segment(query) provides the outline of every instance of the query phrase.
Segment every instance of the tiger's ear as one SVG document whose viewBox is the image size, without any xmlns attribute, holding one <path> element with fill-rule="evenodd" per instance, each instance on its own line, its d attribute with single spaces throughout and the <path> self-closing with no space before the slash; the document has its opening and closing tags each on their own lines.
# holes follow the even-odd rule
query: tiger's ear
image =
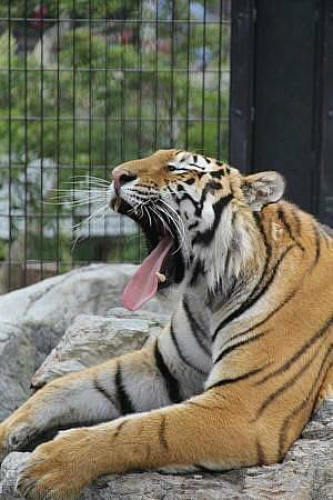
<svg viewBox="0 0 333 500">
<path fill-rule="evenodd" d="M 285 188 L 285 180 L 278 172 L 272 171 L 268 171 L 266 172 L 262 172 L 244 177 L 242 184 L 242 189 L 246 203 L 255 211 L 260 210 L 264 205 L 278 201 L 283 195 Z"/>
</svg>

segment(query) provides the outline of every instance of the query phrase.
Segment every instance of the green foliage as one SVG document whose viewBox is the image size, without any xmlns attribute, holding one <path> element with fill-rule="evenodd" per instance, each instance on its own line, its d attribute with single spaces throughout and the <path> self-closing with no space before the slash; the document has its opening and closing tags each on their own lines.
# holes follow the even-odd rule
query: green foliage
<svg viewBox="0 0 333 500">
<path fill-rule="evenodd" d="M 54 171 L 54 188 L 67 187 L 71 176 L 89 173 L 96 176 L 105 177 L 112 166 L 125 160 L 149 153 L 158 147 L 166 148 L 173 144 L 177 147 L 204 152 L 208 155 L 226 157 L 228 104 L 229 44 L 230 34 L 228 24 L 208 23 L 204 29 L 201 23 L 187 24 L 188 2 L 183 0 L 175 3 L 174 17 L 185 22 L 176 22 L 174 29 L 174 41 L 171 45 L 172 23 L 166 22 L 141 24 L 129 21 L 141 17 L 154 20 L 157 13 L 142 1 L 143 13 L 138 0 L 94 0 L 90 13 L 88 0 L 43 0 L 48 9 L 47 19 L 37 26 L 15 20 L 2 26 L 7 28 L 0 37 L 0 68 L 10 68 L 10 72 L 0 71 L 0 184 L 7 184 L 10 167 L 11 189 L 21 188 L 26 194 L 16 199 L 17 208 L 36 215 L 42 211 L 45 216 L 28 223 L 26 228 L 31 235 L 31 258 L 55 259 L 49 243 L 41 244 L 38 234 L 58 234 L 62 257 L 68 256 L 70 245 L 69 237 L 57 226 L 56 219 L 63 210 L 43 203 L 41 199 L 49 196 L 40 188 L 41 180 L 35 181 L 27 178 L 27 166 L 36 161 Z M 26 1 L 12 0 L 6 5 L 0 4 L 0 16 L 18 18 L 30 16 L 41 0 Z M 111 258 L 138 259 L 136 243 L 116 244 L 111 253 Z M 160 2 L 159 19 L 170 20 L 171 0 Z M 59 15 L 64 20 L 70 16 L 76 22 L 56 24 L 53 19 Z M 13 220 L 12 236 L 17 238 L 20 228 Z M 207 2 L 208 8 L 217 9 L 217 2 Z M 74 256 L 84 261 L 86 250 Z M 83 21 L 89 14 L 93 17 L 90 23 Z M 124 40 L 123 36 L 126 29 L 128 38 Z M 28 51 L 23 49 L 27 40 Z M 119 24 L 118 19 L 128 19 Z"/>
<path fill-rule="evenodd" d="M 43 3 L 39 0 L 8 0 L 2 2 L 0 6 L 0 16 L 5 17 L 10 13 L 11 17 L 16 18 L 27 17 L 31 15 L 35 8 L 39 7 L 41 3 L 47 7 L 47 18 L 55 18 L 59 15 L 73 13 L 75 5 L 75 16 L 79 18 L 86 18 L 90 15 L 94 18 L 102 18 L 117 14 L 124 14 L 124 0 L 94 0 L 90 2 L 91 10 L 89 7 L 89 1 L 85 0 L 43 0 Z M 130 11 L 134 7 L 138 6 L 137 0 L 126 0 L 126 11 Z"/>
</svg>

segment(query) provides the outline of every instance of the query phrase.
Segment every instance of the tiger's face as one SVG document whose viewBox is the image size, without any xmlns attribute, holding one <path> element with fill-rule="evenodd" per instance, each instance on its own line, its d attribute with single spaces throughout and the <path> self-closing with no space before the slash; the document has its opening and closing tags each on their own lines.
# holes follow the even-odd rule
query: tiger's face
<svg viewBox="0 0 333 500">
<path fill-rule="evenodd" d="M 235 213 L 259 209 L 266 202 L 275 201 L 281 196 L 284 184 L 279 174 L 272 172 L 247 177 L 243 177 L 238 170 L 214 159 L 188 152 L 176 150 L 159 150 L 149 157 L 124 163 L 115 168 L 112 173 L 113 182 L 110 188 L 110 202 L 111 208 L 130 217 L 137 222 L 145 234 L 150 254 L 140 267 L 137 282 L 130 287 L 130 294 L 134 309 L 142 301 L 132 298 L 149 282 L 146 296 L 155 293 L 157 289 L 182 282 L 188 269 L 195 267 L 200 271 L 214 264 L 216 251 L 222 254 L 235 237 L 235 230 L 232 226 Z M 215 272 L 220 272 L 218 263 Z"/>
</svg>

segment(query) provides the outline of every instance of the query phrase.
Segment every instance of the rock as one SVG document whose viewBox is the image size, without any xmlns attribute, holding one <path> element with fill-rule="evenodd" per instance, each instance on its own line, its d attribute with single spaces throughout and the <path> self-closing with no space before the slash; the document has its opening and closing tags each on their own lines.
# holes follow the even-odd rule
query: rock
<svg viewBox="0 0 333 500">
<path fill-rule="evenodd" d="M 129 311 L 122 307 L 118 307 L 112 308 L 104 315 L 107 317 L 111 317 L 131 319 L 144 319 L 157 324 L 164 326 L 165 323 L 170 319 L 171 311 L 168 311 L 165 306 L 163 312 L 161 303 L 154 299 L 147 303 L 144 307 L 136 311 Z"/>
<path fill-rule="evenodd" d="M 132 265 L 101 264 L 88 266 L 41 282 L 32 286 L 9 293 L 0 297 L 0 422 L 28 398 L 31 377 L 58 342 L 77 315 L 84 313 L 102 315 L 119 304 L 119 298 L 121 291 L 137 267 Z"/>
<path fill-rule="evenodd" d="M 155 472 L 146 472 L 142 473 L 133 473 L 124 475 L 110 476 L 105 478 L 107 482 L 103 486 L 102 482 L 86 489 L 80 500 L 126 500 L 218 500 L 245 500 L 241 493 L 241 487 L 227 480 L 209 475 L 192 474 L 184 475 L 166 475 Z"/>
<path fill-rule="evenodd" d="M 112 475 L 101 478 L 85 490 L 79 500 L 160 500 L 333 500 L 333 448 L 330 441 L 333 436 L 332 431 L 326 423 L 333 420 L 333 400 L 329 400 L 315 415 L 313 421 L 323 425 L 323 431 L 320 439 L 311 439 L 303 437 L 295 442 L 282 463 L 266 466 L 255 467 L 221 473 L 207 473 L 180 475 L 162 474 L 155 472 L 132 473 L 121 475 Z M 20 467 L 29 454 L 14 452 L 9 455 L 3 463 L 1 471 L 0 500 L 13 500 L 19 497 L 15 492 L 15 485 Z M 309 436 L 309 430 L 305 430 L 305 434 Z"/>
<path fill-rule="evenodd" d="M 158 314 L 143 313 L 137 316 L 148 319 L 138 319 L 119 318 L 112 316 L 107 318 L 91 315 L 79 315 L 67 330 L 61 341 L 46 359 L 42 365 L 32 378 L 32 384 L 34 388 L 39 388 L 47 382 L 59 376 L 87 368 L 130 351 L 140 349 L 147 340 L 150 334 L 155 335 L 161 331 L 162 322 Z M 114 312 L 123 316 L 125 311 L 120 309 Z M 152 319 L 148 320 L 151 314 Z"/>
<path fill-rule="evenodd" d="M 33 285 L 7 294 L 0 297 L 0 318 L 12 323 L 23 322 L 34 322 L 52 324 L 53 329 L 63 333 L 77 315 L 83 313 L 104 314 L 112 307 L 118 306 L 121 291 L 137 267 L 130 264 L 93 264 L 56 277 L 50 278 Z"/>
<path fill-rule="evenodd" d="M 245 472 L 244 483 L 244 498 L 254 500 L 269 500 L 273 498 L 291 500 L 328 500 L 333 498 L 333 453 L 331 443 L 328 441 L 311 440 L 299 439 L 293 446 L 281 464 L 277 464 L 249 469 Z M 327 496 L 330 490 L 331 496 Z"/>
<path fill-rule="evenodd" d="M 15 325 L 2 321 L 0 325 L 0 421 L 8 415 L 24 401 L 25 401 L 29 392 L 30 379 L 36 367 L 35 359 L 38 358 L 35 347 L 31 341 L 29 330 L 22 325 Z"/>
<path fill-rule="evenodd" d="M 306 439 L 326 440 L 328 438 L 333 438 L 333 399 L 324 401 L 320 408 L 316 412 L 312 417 L 311 421 L 304 428 L 302 433 L 302 437 Z"/>
<path fill-rule="evenodd" d="M 20 497 L 15 493 L 15 488 L 18 475 L 21 467 L 26 459 L 29 457 L 30 453 L 26 452 L 13 452 L 5 458 L 1 466 L 0 475 L 0 499 L 7 500 L 13 500 Z"/>
</svg>

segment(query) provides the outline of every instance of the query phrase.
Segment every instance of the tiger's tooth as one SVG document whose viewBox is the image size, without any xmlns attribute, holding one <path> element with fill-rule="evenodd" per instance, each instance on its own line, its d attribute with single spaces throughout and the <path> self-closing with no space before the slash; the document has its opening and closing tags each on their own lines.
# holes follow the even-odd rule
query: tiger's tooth
<svg viewBox="0 0 333 500">
<path fill-rule="evenodd" d="M 166 281 L 166 276 L 163 274 L 159 272 L 156 272 L 156 275 L 159 281 L 162 283 Z"/>
</svg>

